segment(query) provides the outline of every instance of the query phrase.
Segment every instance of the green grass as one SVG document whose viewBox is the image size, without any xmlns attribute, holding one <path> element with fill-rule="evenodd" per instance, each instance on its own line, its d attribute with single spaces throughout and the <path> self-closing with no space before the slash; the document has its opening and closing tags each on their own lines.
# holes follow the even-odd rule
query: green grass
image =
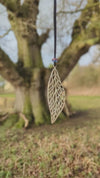
<svg viewBox="0 0 100 178">
<path fill-rule="evenodd" d="M 0 97 L 13 98 L 15 97 L 15 94 L 13 93 L 0 93 Z"/>
<path fill-rule="evenodd" d="M 22 129 L 23 130 L 17 130 L 13 128 L 8 129 L 4 130 L 0 129 L 0 178 L 60 178 L 100 178 L 100 111 L 99 107 L 100 101 L 100 97 L 84 97 L 74 96 L 69 98 L 70 102 L 72 103 L 72 107 L 76 109 L 76 110 L 80 109 L 80 112 L 77 112 L 72 118 L 64 120 L 53 125 L 47 125 L 36 127 L 34 126 L 30 129 L 26 130 Z"/>
<path fill-rule="evenodd" d="M 68 99 L 71 104 L 73 109 L 78 110 L 86 110 L 100 108 L 100 96 L 69 96 Z"/>
</svg>

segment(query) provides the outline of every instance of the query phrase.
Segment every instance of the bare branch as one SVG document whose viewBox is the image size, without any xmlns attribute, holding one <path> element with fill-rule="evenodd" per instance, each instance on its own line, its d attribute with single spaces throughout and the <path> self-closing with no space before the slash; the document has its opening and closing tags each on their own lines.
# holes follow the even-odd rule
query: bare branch
<svg viewBox="0 0 100 178">
<path fill-rule="evenodd" d="M 24 83 L 24 80 L 22 76 L 21 77 L 18 71 L 17 70 L 16 65 L 12 62 L 4 51 L 0 48 L 0 73 L 2 77 L 8 81 L 15 87 L 24 85 L 25 81 Z"/>
<path fill-rule="evenodd" d="M 29 124 L 29 121 L 23 113 L 19 113 L 19 116 L 23 119 L 25 123 L 24 127 L 27 128 Z"/>
<path fill-rule="evenodd" d="M 74 67 L 82 55 L 86 53 L 92 45 L 99 44 L 100 44 L 100 36 L 98 35 L 100 30 L 99 25 L 98 28 L 96 28 L 95 23 L 98 22 L 98 18 L 96 18 L 96 21 L 92 21 L 93 17 L 91 12 L 88 18 L 85 22 L 84 29 L 84 31 L 81 30 L 81 28 L 80 23 L 79 25 L 77 21 L 75 24 L 74 25 L 73 32 L 72 37 L 73 35 L 73 39 L 70 45 L 67 49 L 65 49 L 61 56 L 61 59 L 63 60 L 59 60 L 59 65 L 58 67 L 61 74 L 62 81 L 63 80 L 68 76 L 70 72 Z M 79 20 L 79 22 L 80 20 L 82 25 L 86 16 L 87 14 L 88 16 L 88 11 L 86 12 L 83 11 L 83 12 Z M 90 22 L 93 26 L 94 23 L 94 29 L 96 30 L 96 34 L 92 33 L 92 30 L 89 29 L 91 27 L 86 25 Z M 96 7 L 95 9 L 94 6 L 91 6 L 91 8 L 93 7 L 93 8 L 92 12 L 97 12 Z M 90 7 L 88 4 L 86 7 L 86 9 Z M 96 4 L 95 7 L 99 3 L 94 3 Z M 63 68 L 63 72 L 61 72 L 62 70 L 62 66 Z M 76 28 L 76 24 L 77 22 L 77 29 Z M 98 16 L 99 18 L 99 15 Z M 91 28 L 92 29 L 92 26 Z M 78 32 L 77 30 L 78 29 Z"/>
<path fill-rule="evenodd" d="M 9 114 L 7 113 L 1 116 L 0 117 L 0 122 L 3 122 L 8 118 Z"/>
<path fill-rule="evenodd" d="M 7 34 L 8 35 L 11 30 L 10 28 L 7 32 L 2 35 L 0 35 L 0 38 L 4 38 Z"/>
<path fill-rule="evenodd" d="M 40 46 L 45 42 L 48 37 L 50 30 L 48 29 L 46 33 L 42 34 L 38 39 L 38 43 Z"/>
<path fill-rule="evenodd" d="M 98 3 L 95 3 L 86 7 L 86 8 L 77 9 L 74 11 L 64 11 L 62 10 L 57 13 L 57 15 L 62 14 L 60 13 L 67 14 L 73 14 L 79 12 L 88 10 L 100 4 L 100 2 L 96 2 Z"/>
</svg>

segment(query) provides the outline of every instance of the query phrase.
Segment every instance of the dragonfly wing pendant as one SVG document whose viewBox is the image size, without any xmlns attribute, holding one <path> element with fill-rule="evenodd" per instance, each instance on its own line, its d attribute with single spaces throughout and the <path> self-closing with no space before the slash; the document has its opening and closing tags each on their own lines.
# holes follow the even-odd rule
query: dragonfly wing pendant
<svg viewBox="0 0 100 178">
<path fill-rule="evenodd" d="M 58 72 L 55 66 L 54 67 L 52 71 L 49 79 L 47 91 L 48 103 L 51 116 L 51 123 L 53 124 L 57 119 L 59 115 L 62 111 L 64 107 L 65 103 L 65 91 L 62 85 Z"/>
</svg>

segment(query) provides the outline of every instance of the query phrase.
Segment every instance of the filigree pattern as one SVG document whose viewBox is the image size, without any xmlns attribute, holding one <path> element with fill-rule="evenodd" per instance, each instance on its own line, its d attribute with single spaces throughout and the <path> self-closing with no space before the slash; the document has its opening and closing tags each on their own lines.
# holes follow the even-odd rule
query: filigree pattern
<svg viewBox="0 0 100 178">
<path fill-rule="evenodd" d="M 53 124 L 55 122 L 59 115 L 62 111 L 64 107 L 65 103 L 65 91 L 61 83 L 61 81 L 57 70 L 55 66 L 52 71 L 49 79 L 47 92 L 48 102 L 49 107 L 51 116 L 51 123 Z"/>
</svg>

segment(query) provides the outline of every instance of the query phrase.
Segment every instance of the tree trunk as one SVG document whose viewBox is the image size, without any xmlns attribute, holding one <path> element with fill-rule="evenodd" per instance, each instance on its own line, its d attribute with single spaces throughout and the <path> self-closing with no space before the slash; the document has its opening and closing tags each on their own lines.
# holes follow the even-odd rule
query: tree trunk
<svg viewBox="0 0 100 178">
<path fill-rule="evenodd" d="M 44 123 L 49 122 L 49 117 L 46 100 L 45 89 L 44 70 L 41 70 L 37 68 L 36 67 L 33 71 L 32 79 L 30 87 L 20 87 L 18 86 L 15 90 L 16 95 L 15 106 L 15 112 L 19 113 L 23 113 L 25 115 L 31 125 L 32 122 L 36 124 L 37 125 L 43 124 Z M 22 126 L 23 122 L 21 121 L 20 123 L 20 121 L 18 122 L 19 126 Z"/>
<path fill-rule="evenodd" d="M 7 80 L 12 84 L 15 89 L 16 96 L 15 105 L 15 110 L 19 115 L 21 117 L 17 125 L 22 127 L 22 124 L 29 125 L 25 123 L 27 119 L 30 124 L 33 122 L 38 125 L 38 124 L 42 124 L 48 122 L 50 117 L 49 116 L 47 107 L 46 90 L 47 82 L 49 77 L 50 71 L 48 71 L 43 67 L 41 55 L 41 46 L 45 41 L 48 35 L 48 32 L 40 37 L 37 33 L 36 28 L 36 21 L 38 12 L 38 8 L 39 0 L 26 0 L 22 6 L 20 6 L 20 0 L 9 3 L 8 0 L 1 0 L 1 3 L 5 5 L 8 9 L 9 17 L 12 27 L 17 39 L 18 43 L 18 47 L 19 57 L 17 65 L 10 61 L 9 57 L 0 49 L 0 74 Z M 81 56 L 88 51 L 89 47 L 98 43 L 100 44 L 100 38 L 99 34 L 100 30 L 100 26 L 98 25 L 99 17 L 99 13 L 96 9 L 92 9 L 90 14 L 90 11 L 84 11 L 80 17 L 79 22 L 75 23 L 72 36 L 73 38 L 72 42 L 68 48 L 64 50 L 62 54 L 61 59 L 58 64 L 58 69 L 60 73 L 61 78 L 63 81 L 66 77 L 74 67 L 78 61 Z M 65 112 L 69 116 L 69 111 L 65 107 Z M 93 33 L 93 24 L 95 33 Z M 83 28 L 81 31 L 81 26 Z M 66 103 L 68 106 L 67 102 Z"/>
</svg>

